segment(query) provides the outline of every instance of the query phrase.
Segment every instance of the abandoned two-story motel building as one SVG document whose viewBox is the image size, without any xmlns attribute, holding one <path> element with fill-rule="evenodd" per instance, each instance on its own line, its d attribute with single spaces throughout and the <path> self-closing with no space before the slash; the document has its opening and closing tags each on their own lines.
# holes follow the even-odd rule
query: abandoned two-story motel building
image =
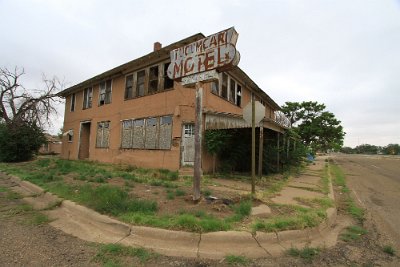
<svg viewBox="0 0 400 267">
<path fill-rule="evenodd" d="M 120 164 L 127 164 L 147 168 L 162 168 L 174 170 L 193 165 L 194 157 L 195 87 L 183 87 L 180 82 L 171 80 L 167 75 L 167 69 L 170 63 L 170 51 L 206 37 L 200 33 L 162 48 L 159 42 L 154 44 L 154 51 L 144 56 L 112 69 L 62 91 L 60 95 L 66 99 L 63 142 L 61 157 L 67 159 L 83 159 Z M 252 95 L 265 106 L 265 116 L 262 123 L 265 131 L 284 133 L 284 127 L 276 121 L 275 112 L 281 108 L 236 65 L 232 70 L 218 73 L 218 79 L 203 84 L 203 130 L 216 129 L 251 128 L 250 124 L 246 123 L 242 115 L 244 107 L 251 101 Z M 213 163 L 212 156 L 202 149 L 202 172 L 211 172 Z"/>
</svg>

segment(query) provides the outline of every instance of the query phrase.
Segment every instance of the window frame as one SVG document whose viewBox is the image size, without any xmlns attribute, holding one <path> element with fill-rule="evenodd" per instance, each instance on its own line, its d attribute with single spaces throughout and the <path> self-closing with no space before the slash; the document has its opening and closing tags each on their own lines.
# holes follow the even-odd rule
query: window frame
<svg viewBox="0 0 400 267">
<path fill-rule="evenodd" d="M 99 83 L 99 97 L 98 106 L 102 106 L 104 105 L 111 104 L 112 102 L 112 95 L 113 79 L 108 79 Z M 110 83 L 110 88 L 108 92 L 107 87 L 108 89 L 107 85 L 109 81 Z M 104 93 L 102 93 L 102 84 L 104 84 Z M 107 97 L 108 93 L 109 95 L 109 102 L 106 101 Z M 101 97 L 103 95 L 104 95 L 104 99 L 102 101 Z M 103 103 L 101 102 L 104 101 Z"/>
<path fill-rule="evenodd" d="M 82 108 L 83 110 L 92 108 L 93 102 L 93 87 L 90 86 L 90 87 L 85 88 L 83 91 L 83 101 Z"/>
<path fill-rule="evenodd" d="M 96 148 L 103 148 L 107 149 L 110 147 L 110 143 L 111 127 L 111 121 L 107 120 L 108 121 L 101 121 L 97 122 L 96 133 Z M 105 128 L 110 129 L 107 131 L 109 131 L 108 135 L 107 146 L 103 146 L 104 140 L 104 129 L 107 129 Z M 102 129 L 101 144 L 99 147 L 98 140 L 98 134 L 99 126 L 102 125 Z M 105 127 L 106 122 L 108 125 L 108 127 Z"/>
<path fill-rule="evenodd" d="M 142 118 L 134 118 L 121 120 L 121 134 L 120 149 L 127 149 L 150 150 L 171 150 L 172 146 L 173 114 L 166 114 L 168 115 L 157 116 L 153 116 Z M 162 135 L 161 134 L 161 126 L 168 125 L 170 126 L 170 135 L 166 138 L 168 138 L 169 142 L 168 144 L 161 144 Z M 148 128 L 155 127 L 156 131 L 155 134 L 154 147 L 146 147 L 148 135 Z M 123 134 L 126 129 L 129 128 L 124 126 L 129 122 L 131 126 L 129 129 L 131 130 L 130 135 L 129 133 L 131 139 L 129 143 L 130 147 L 123 147 L 124 138 Z M 136 131 L 135 127 L 141 127 L 141 135 L 135 136 L 138 138 L 142 138 L 143 145 L 139 147 L 134 146 L 134 140 Z M 151 121 L 155 120 L 155 125 L 154 122 L 150 124 L 150 119 Z"/>
<path fill-rule="evenodd" d="M 71 95 L 70 106 L 70 112 L 74 112 L 75 111 L 76 103 L 76 93 L 72 93 Z"/>
</svg>

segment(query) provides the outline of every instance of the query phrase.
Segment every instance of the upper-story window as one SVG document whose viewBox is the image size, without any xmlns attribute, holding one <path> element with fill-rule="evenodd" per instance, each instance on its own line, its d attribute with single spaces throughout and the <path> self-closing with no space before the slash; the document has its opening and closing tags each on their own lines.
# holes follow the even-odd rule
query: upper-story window
<svg viewBox="0 0 400 267">
<path fill-rule="evenodd" d="M 129 74 L 131 75 L 126 76 L 125 93 L 124 99 L 125 97 L 125 99 L 129 99 L 133 97 L 133 74 Z"/>
<path fill-rule="evenodd" d="M 164 65 L 164 69 L 163 74 L 164 72 L 163 78 L 164 82 L 163 80 L 163 87 L 162 89 L 164 90 L 173 88 L 174 84 L 174 81 L 168 77 L 167 73 L 168 67 L 171 64 L 169 63 L 165 63 Z"/>
<path fill-rule="evenodd" d="M 140 70 L 142 71 L 137 72 L 137 81 L 136 92 L 136 96 L 144 96 L 145 86 L 145 77 L 146 73 L 145 70 Z"/>
<path fill-rule="evenodd" d="M 73 112 L 74 112 L 75 108 L 76 98 L 76 96 L 74 92 L 71 96 L 70 111 Z"/>
<path fill-rule="evenodd" d="M 154 93 L 158 91 L 159 79 L 159 67 L 157 64 L 156 66 L 150 67 L 149 72 L 148 90 L 149 94 L 150 94 Z"/>
<path fill-rule="evenodd" d="M 89 87 L 84 89 L 83 108 L 83 109 L 87 109 L 92 107 L 93 90 L 92 87 Z"/>
<path fill-rule="evenodd" d="M 124 99 L 129 99 L 143 96 L 164 91 L 162 90 L 172 89 L 174 85 L 174 81 L 170 79 L 167 75 L 167 70 L 170 63 L 162 63 L 157 65 L 151 66 L 147 68 L 139 70 L 126 76 Z"/>
<path fill-rule="evenodd" d="M 99 88 L 99 106 L 111 103 L 112 82 L 112 81 L 111 79 L 100 83 Z"/>
<path fill-rule="evenodd" d="M 218 95 L 234 104 L 235 105 L 239 107 L 241 107 L 242 92 L 242 86 L 235 80 L 227 74 L 225 73 L 221 73 L 218 80 L 211 82 L 211 92 L 214 94 Z"/>
</svg>

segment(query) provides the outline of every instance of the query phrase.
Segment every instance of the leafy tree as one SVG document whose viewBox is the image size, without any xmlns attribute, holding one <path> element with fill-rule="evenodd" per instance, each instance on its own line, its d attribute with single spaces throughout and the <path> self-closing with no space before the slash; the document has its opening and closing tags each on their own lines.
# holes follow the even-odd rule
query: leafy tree
<svg viewBox="0 0 400 267">
<path fill-rule="evenodd" d="M 41 144 L 46 141 L 43 134 L 43 127 L 46 123 L 50 125 L 50 115 L 56 113 L 55 104 L 61 102 L 56 93 L 61 89 L 62 85 L 56 77 L 49 79 L 43 76 L 45 88 L 41 90 L 29 90 L 20 84 L 21 75 L 24 75 L 24 71 L 16 68 L 12 72 L 6 68 L 0 68 L 0 137 L 1 141 L 0 150 L 0 161 L 18 161 L 29 160 L 37 152 Z"/>
<path fill-rule="evenodd" d="M 226 145 L 226 143 L 230 137 L 230 135 L 227 131 L 219 130 L 207 130 L 205 133 L 205 146 L 208 152 L 213 155 L 213 174 L 215 174 L 216 159 L 217 155 L 221 152 Z"/>
<path fill-rule="evenodd" d="M 329 149 L 339 149 L 343 144 L 343 140 L 345 134 L 339 120 L 337 120 L 334 114 L 325 110 L 326 106 L 317 102 L 307 101 L 309 102 L 286 102 L 284 106 L 282 106 L 282 110 L 289 119 L 292 127 L 298 134 L 305 145 L 311 148 L 315 151 L 326 151 Z"/>
<path fill-rule="evenodd" d="M 389 155 L 399 155 L 400 153 L 400 148 L 399 144 L 391 144 L 387 145 L 387 146 L 383 148 L 383 153 Z"/>
<path fill-rule="evenodd" d="M 46 140 L 46 139 L 41 128 L 34 124 L 30 123 L 25 123 L 21 124 L 11 123 L 8 124 L 4 123 L 0 123 L 0 161 L 9 162 L 17 162 L 30 160 L 35 154 Z"/>
<path fill-rule="evenodd" d="M 363 144 L 356 147 L 355 150 L 358 154 L 377 154 L 381 149 L 380 147 L 373 145 L 367 144 Z"/>
</svg>

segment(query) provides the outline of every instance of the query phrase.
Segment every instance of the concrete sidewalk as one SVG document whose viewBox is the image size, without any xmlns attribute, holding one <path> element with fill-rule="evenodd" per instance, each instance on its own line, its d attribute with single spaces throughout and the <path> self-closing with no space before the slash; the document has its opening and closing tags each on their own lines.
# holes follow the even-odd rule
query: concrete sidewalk
<svg viewBox="0 0 400 267">
<path fill-rule="evenodd" d="M 40 187 L 12 176 L 7 176 L 10 188 L 23 195 L 25 200 L 31 204 L 35 209 L 42 210 L 53 220 L 50 225 L 63 231 L 86 241 L 102 243 L 119 243 L 129 246 L 148 248 L 165 255 L 195 258 L 221 259 L 228 255 L 243 255 L 250 258 L 256 258 L 278 256 L 291 247 L 319 246 L 331 247 L 336 244 L 339 232 L 351 223 L 347 221 L 336 222 L 336 208 L 328 208 L 326 221 L 317 227 L 303 230 L 294 230 L 271 233 L 257 232 L 253 234 L 249 232 L 241 231 L 212 232 L 203 234 L 169 230 L 130 225 L 101 214 L 68 200 L 62 200 L 51 194 L 43 191 Z M 315 176 L 323 170 L 324 164 L 323 159 L 318 159 L 315 165 L 311 165 L 304 175 L 293 179 L 272 201 L 282 204 L 300 204 L 293 198 L 300 197 L 312 198 L 324 195 L 313 190 L 322 186 L 319 177 Z M 330 186 L 329 196 L 333 198 L 332 186 Z"/>
</svg>

